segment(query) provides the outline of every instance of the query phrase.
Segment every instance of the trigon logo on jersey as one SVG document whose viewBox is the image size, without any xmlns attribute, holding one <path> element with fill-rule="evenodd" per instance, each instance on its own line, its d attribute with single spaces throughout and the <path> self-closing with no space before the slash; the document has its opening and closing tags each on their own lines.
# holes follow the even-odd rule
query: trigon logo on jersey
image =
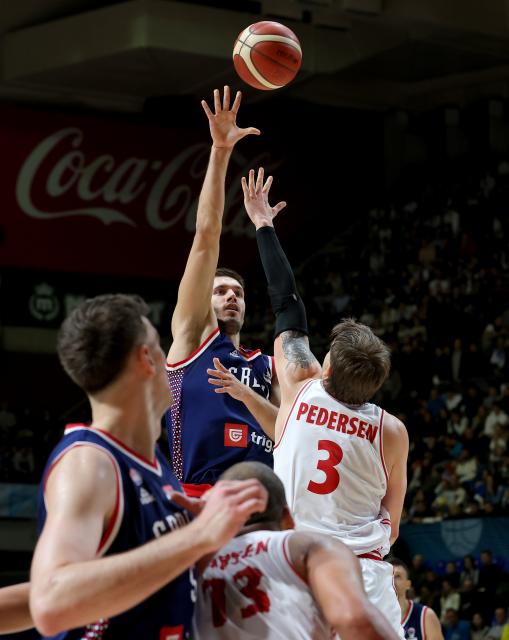
<svg viewBox="0 0 509 640">
<path fill-rule="evenodd" d="M 226 423 L 224 427 L 224 446 L 231 447 L 239 447 L 246 448 L 248 440 L 248 426 L 245 424 L 238 424 Z"/>
</svg>

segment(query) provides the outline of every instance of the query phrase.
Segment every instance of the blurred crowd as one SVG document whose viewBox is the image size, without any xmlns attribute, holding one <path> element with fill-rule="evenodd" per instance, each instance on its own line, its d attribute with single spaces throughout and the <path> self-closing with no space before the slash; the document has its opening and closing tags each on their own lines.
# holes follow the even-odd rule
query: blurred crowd
<svg viewBox="0 0 509 640">
<path fill-rule="evenodd" d="M 446 563 L 439 571 L 428 566 L 421 555 L 415 555 L 410 566 L 410 576 L 412 587 L 408 596 L 412 599 L 432 608 L 438 615 L 443 626 L 445 640 L 509 640 L 509 613 L 507 605 L 509 594 L 509 578 L 501 566 L 503 560 L 494 558 L 489 550 L 484 550 L 478 559 L 467 555 L 462 561 Z"/>
</svg>

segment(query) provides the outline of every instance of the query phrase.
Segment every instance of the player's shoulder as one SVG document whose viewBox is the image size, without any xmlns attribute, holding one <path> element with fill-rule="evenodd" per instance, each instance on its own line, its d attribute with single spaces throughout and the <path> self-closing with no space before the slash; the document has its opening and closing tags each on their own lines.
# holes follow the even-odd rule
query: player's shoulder
<svg viewBox="0 0 509 640">
<path fill-rule="evenodd" d="M 401 419 L 394 415 L 386 411 L 384 411 L 383 425 L 385 433 L 396 436 L 402 436 L 407 435 L 407 431 L 406 427 L 404 423 Z"/>
<path fill-rule="evenodd" d="M 402 420 L 390 413 L 385 413 L 383 421 L 383 434 L 384 448 L 387 452 L 391 451 L 403 455 L 407 455 L 409 446 L 409 436 L 405 425 Z"/>
</svg>

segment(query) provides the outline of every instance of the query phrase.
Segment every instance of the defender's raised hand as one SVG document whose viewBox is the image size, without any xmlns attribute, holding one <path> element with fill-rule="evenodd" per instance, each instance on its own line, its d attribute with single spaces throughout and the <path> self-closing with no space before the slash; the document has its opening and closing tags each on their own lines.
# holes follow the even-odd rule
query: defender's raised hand
<svg viewBox="0 0 509 640">
<path fill-rule="evenodd" d="M 286 206 L 286 202 L 282 201 L 271 207 L 268 201 L 269 193 L 273 180 L 272 176 L 269 176 L 264 184 L 264 168 L 259 168 L 257 177 L 255 183 L 255 174 L 254 170 L 250 170 L 249 175 L 249 183 L 244 176 L 241 180 L 244 196 L 244 204 L 249 217 L 257 229 L 264 226 L 273 226 L 273 220 L 280 211 Z"/>
<path fill-rule="evenodd" d="M 220 97 L 220 93 L 218 89 L 214 89 L 214 114 L 211 110 L 205 100 L 200 101 L 209 121 L 211 135 L 214 147 L 231 149 L 239 140 L 248 135 L 260 135 L 260 131 L 253 127 L 243 128 L 239 128 L 236 123 L 236 117 L 240 106 L 242 94 L 238 91 L 230 110 L 230 87 L 225 85 L 222 104 Z"/>
</svg>

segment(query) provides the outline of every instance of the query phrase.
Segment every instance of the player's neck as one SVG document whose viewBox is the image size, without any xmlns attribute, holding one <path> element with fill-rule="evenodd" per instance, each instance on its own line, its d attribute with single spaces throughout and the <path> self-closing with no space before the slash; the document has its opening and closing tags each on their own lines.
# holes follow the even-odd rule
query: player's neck
<svg viewBox="0 0 509 640">
<path fill-rule="evenodd" d="M 400 603 L 401 613 L 401 619 L 403 620 L 405 616 L 406 616 L 410 606 L 411 602 L 406 596 L 401 597 L 403 598 L 398 597 L 399 605 Z"/>
<path fill-rule="evenodd" d="M 250 525 L 245 526 L 241 529 L 237 535 L 237 537 L 242 535 L 256 531 L 281 531 L 281 527 L 279 524 L 272 522 L 258 522 Z"/>
<path fill-rule="evenodd" d="M 124 397 L 121 402 L 110 398 L 106 402 L 104 398 L 97 398 L 91 399 L 92 415 L 93 420 L 91 426 L 99 428 L 110 433 L 124 444 L 146 459 L 150 460 L 154 458 L 155 445 L 160 433 L 160 417 L 156 416 L 145 403 L 138 402 L 134 399 L 128 400 Z"/>
</svg>

